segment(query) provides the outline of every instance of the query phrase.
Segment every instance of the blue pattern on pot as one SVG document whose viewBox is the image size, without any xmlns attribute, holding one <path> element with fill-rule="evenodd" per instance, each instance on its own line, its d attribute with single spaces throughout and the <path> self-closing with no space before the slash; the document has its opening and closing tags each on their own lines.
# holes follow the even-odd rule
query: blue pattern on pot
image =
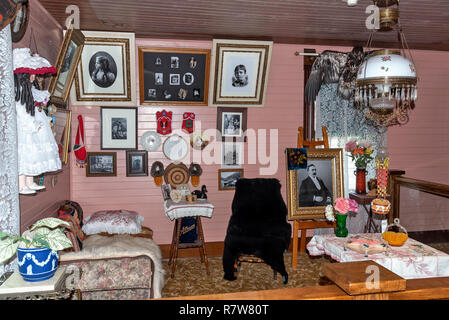
<svg viewBox="0 0 449 320">
<path fill-rule="evenodd" d="M 19 268 L 19 271 L 25 281 L 33 282 L 46 280 L 52 277 L 56 271 L 58 265 L 58 261 L 59 257 L 58 252 L 51 250 L 47 248 L 34 248 L 30 249 L 24 248 L 17 248 L 17 252 Z"/>
</svg>

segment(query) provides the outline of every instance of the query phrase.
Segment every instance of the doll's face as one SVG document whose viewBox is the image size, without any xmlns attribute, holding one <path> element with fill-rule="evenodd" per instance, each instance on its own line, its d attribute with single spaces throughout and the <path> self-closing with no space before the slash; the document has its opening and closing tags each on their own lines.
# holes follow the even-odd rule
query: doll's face
<svg viewBox="0 0 449 320">
<path fill-rule="evenodd" d="M 30 82 L 34 82 L 35 78 L 36 80 L 36 75 L 34 74 L 30 74 Z"/>
</svg>

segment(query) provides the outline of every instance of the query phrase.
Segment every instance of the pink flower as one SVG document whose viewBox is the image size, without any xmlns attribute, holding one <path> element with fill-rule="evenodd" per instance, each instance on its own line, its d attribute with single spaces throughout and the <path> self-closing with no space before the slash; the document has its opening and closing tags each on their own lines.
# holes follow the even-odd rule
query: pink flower
<svg viewBox="0 0 449 320">
<path fill-rule="evenodd" d="M 345 147 L 345 151 L 350 152 L 356 148 L 357 146 L 357 145 L 356 141 L 349 141 L 346 145 Z"/>
<path fill-rule="evenodd" d="M 357 213 L 358 209 L 358 205 L 356 201 L 351 199 L 343 198 L 342 199 L 341 197 L 336 199 L 336 203 L 334 207 L 340 214 L 347 214 L 348 212 L 352 212 Z"/>
<path fill-rule="evenodd" d="M 340 214 L 346 214 L 349 210 L 350 207 L 348 201 L 345 201 L 348 199 L 342 198 L 337 198 L 336 201 L 336 203 L 334 207 Z"/>
<path fill-rule="evenodd" d="M 357 213 L 358 211 L 358 207 L 359 207 L 357 202 L 355 200 L 351 199 L 349 199 L 349 211 L 352 212 Z"/>
</svg>

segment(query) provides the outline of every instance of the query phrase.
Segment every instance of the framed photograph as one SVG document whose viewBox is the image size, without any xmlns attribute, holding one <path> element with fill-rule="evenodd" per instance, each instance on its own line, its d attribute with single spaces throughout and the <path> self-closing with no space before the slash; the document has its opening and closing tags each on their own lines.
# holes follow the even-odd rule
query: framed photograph
<svg viewBox="0 0 449 320">
<path fill-rule="evenodd" d="M 59 154 L 62 164 L 66 164 L 68 160 L 68 155 L 70 142 L 71 120 L 71 111 L 63 109 L 57 108 L 54 115 L 55 119 L 55 139 L 58 145 Z"/>
<path fill-rule="evenodd" d="M 344 193 L 343 174 L 342 149 L 309 149 L 307 152 L 307 169 L 287 170 L 287 181 L 288 215 L 289 220 L 304 219 L 319 219 L 325 217 L 325 207 L 329 204 L 333 204 L 338 197 L 343 197 Z"/>
<path fill-rule="evenodd" d="M 74 29 L 69 29 L 65 33 L 63 42 L 59 50 L 56 66 L 57 73 L 51 79 L 49 86 L 49 91 L 51 95 L 51 101 L 58 104 L 65 104 L 69 95 L 73 80 L 76 73 L 76 69 L 79 62 L 84 44 L 84 36 L 80 30 Z"/>
<path fill-rule="evenodd" d="M 120 149 L 124 150 L 131 149 L 137 149 L 137 108 L 101 107 L 101 150 L 116 149 Z"/>
<path fill-rule="evenodd" d="M 247 141 L 245 133 L 247 129 L 247 108 L 227 108 L 217 107 L 217 129 L 221 134 L 221 140 L 224 141 Z M 220 138 L 217 137 L 218 141 Z"/>
<path fill-rule="evenodd" d="M 234 190 L 235 188 L 236 182 L 244 177 L 244 170 L 242 169 L 219 169 L 218 174 L 218 184 L 219 190 Z"/>
<path fill-rule="evenodd" d="M 115 176 L 117 175 L 117 169 L 116 152 L 87 152 L 87 157 L 86 176 L 89 177 Z"/>
<path fill-rule="evenodd" d="M 243 161 L 243 143 L 239 142 L 224 142 L 223 141 L 222 146 L 221 168 L 241 168 Z"/>
<path fill-rule="evenodd" d="M 11 23 L 11 38 L 14 43 L 18 42 L 22 39 L 26 32 L 30 16 L 30 6 L 29 1 L 25 1 L 18 4 L 16 15 L 14 19 Z M 17 3 L 17 1 L 14 2 Z"/>
<path fill-rule="evenodd" d="M 148 176 L 148 151 L 142 151 L 136 150 L 138 151 L 126 151 L 126 174 L 128 177 L 141 176 Z"/>
<path fill-rule="evenodd" d="M 169 184 L 162 184 L 161 187 L 161 189 L 164 201 L 169 200 L 171 199 L 170 195 L 171 189 L 171 185 Z"/>
<path fill-rule="evenodd" d="M 214 106 L 219 105 L 264 107 L 271 56 L 273 42 L 269 41 L 255 41 L 214 39 L 213 44 L 210 85 L 212 92 L 210 96 L 209 105 Z"/>
<path fill-rule="evenodd" d="M 207 105 L 208 101 L 210 50 L 206 49 L 153 48 L 147 47 L 141 47 L 138 49 L 139 61 L 139 74 L 140 100 L 141 104 L 158 104 L 162 103 L 170 105 Z"/>
<path fill-rule="evenodd" d="M 135 37 L 134 33 L 125 33 L 90 31 L 82 31 L 85 38 L 84 46 L 81 54 L 81 58 L 77 68 L 77 73 L 75 77 L 75 90 L 71 90 L 71 99 L 72 105 L 98 105 L 98 102 L 103 102 L 107 101 L 109 105 L 116 106 L 132 106 L 136 105 L 135 52 Z"/>
</svg>

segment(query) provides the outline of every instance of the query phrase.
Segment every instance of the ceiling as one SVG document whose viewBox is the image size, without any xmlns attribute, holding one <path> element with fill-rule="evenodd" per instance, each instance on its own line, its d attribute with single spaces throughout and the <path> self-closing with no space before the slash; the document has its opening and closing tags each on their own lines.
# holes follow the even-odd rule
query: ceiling
<svg viewBox="0 0 449 320">
<path fill-rule="evenodd" d="M 365 45 L 370 34 L 364 23 L 369 14 L 364 10 L 372 4 L 372 0 L 359 0 L 356 7 L 349 7 L 341 0 L 164 0 L 77 0 L 39 0 L 43 5 L 63 27 L 67 18 L 66 7 L 76 3 L 80 10 L 80 29 L 86 30 L 135 32 L 137 38 L 164 38 L 209 40 L 215 38 L 224 38 L 270 40 L 279 43 L 344 46 Z M 449 50 L 449 0 L 402 0 L 400 4 L 400 19 L 409 47 L 417 49 Z M 373 45 L 379 47 L 398 47 L 397 37 L 395 33 L 375 33 Z"/>
</svg>

